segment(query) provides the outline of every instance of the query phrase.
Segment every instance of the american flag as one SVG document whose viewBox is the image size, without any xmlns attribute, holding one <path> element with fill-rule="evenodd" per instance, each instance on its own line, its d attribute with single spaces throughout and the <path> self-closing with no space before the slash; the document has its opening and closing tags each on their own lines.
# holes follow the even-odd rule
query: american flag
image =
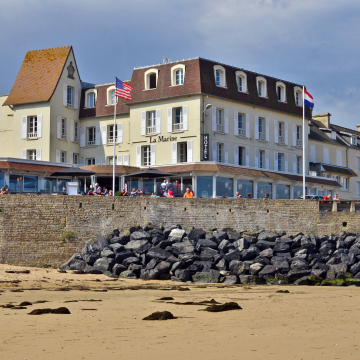
<svg viewBox="0 0 360 360">
<path fill-rule="evenodd" d="M 131 100 L 131 95 L 130 93 L 133 89 L 133 87 L 116 78 L 115 87 L 115 96 L 123 98 L 127 100 Z"/>
</svg>

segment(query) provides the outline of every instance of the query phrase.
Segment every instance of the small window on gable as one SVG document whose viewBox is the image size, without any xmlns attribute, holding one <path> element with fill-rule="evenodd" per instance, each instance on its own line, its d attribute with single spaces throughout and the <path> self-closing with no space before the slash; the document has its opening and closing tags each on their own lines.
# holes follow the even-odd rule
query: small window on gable
<svg viewBox="0 0 360 360">
<path fill-rule="evenodd" d="M 238 91 L 241 92 L 247 92 L 247 77 L 245 72 L 241 71 L 237 71 L 235 75 L 236 75 L 236 79 Z"/>
<path fill-rule="evenodd" d="M 301 87 L 297 86 L 294 87 L 294 92 L 295 102 L 296 106 L 298 106 L 302 107 L 303 103 L 302 96 L 302 91 Z"/>
<path fill-rule="evenodd" d="M 156 69 L 150 69 L 145 72 L 144 77 L 145 90 L 157 89 L 158 74 L 158 70 Z"/>
<path fill-rule="evenodd" d="M 286 87 L 284 83 L 280 82 L 276 82 L 276 87 L 277 97 L 278 101 L 282 102 L 286 102 Z"/>
<path fill-rule="evenodd" d="M 177 64 L 171 68 L 171 86 L 177 86 L 182 85 L 184 84 L 185 72 L 185 65 L 181 64 Z"/>
<path fill-rule="evenodd" d="M 353 145 L 357 145 L 357 137 L 356 136 L 352 136 L 351 139 L 351 144 Z"/>
<path fill-rule="evenodd" d="M 265 78 L 260 76 L 259 75 L 256 79 L 257 88 L 258 92 L 258 96 L 263 97 L 267 97 L 267 82 Z"/>
<path fill-rule="evenodd" d="M 115 105 L 115 101 L 117 104 L 117 98 L 115 96 L 115 86 L 110 86 L 107 90 L 107 105 Z"/>
<path fill-rule="evenodd" d="M 97 90 L 94 89 L 90 89 L 85 92 L 85 108 L 91 108 L 95 107 L 96 103 L 97 94 Z"/>
<path fill-rule="evenodd" d="M 226 87 L 226 75 L 225 68 L 219 65 L 215 65 L 214 67 L 214 71 L 215 81 L 216 86 L 222 87 Z"/>
</svg>

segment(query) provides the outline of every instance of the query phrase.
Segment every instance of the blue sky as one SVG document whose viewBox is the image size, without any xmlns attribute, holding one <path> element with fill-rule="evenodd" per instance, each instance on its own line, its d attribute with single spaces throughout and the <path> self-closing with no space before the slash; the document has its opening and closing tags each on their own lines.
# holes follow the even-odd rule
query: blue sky
<svg viewBox="0 0 360 360">
<path fill-rule="evenodd" d="M 54 1 L 36 0 L 0 0 L 0 63 L 1 69 L 0 94 L 8 94 L 19 70 L 26 51 L 68 45 L 73 45 L 80 74 L 83 81 L 98 83 L 112 82 L 116 76 L 122 79 L 130 79 L 134 67 L 161 63 L 164 56 L 176 60 L 199 56 L 305 85 L 316 101 L 314 113 L 330 112 L 334 123 L 352 128 L 359 122 L 360 104 L 359 100 L 360 56 L 359 40 L 360 34 L 360 1 L 350 0 L 221 0 L 130 0 L 104 0 L 100 2 L 91 0 Z"/>
</svg>

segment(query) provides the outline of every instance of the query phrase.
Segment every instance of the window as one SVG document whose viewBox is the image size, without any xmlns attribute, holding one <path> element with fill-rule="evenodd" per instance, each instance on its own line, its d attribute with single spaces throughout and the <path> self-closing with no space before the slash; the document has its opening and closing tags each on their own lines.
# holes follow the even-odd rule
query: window
<svg viewBox="0 0 360 360">
<path fill-rule="evenodd" d="M 269 194 L 269 198 L 271 199 L 272 197 L 272 184 L 267 182 L 258 182 L 257 185 L 257 198 L 260 199 L 265 198 L 265 194 Z"/>
<path fill-rule="evenodd" d="M 149 89 L 155 89 L 156 87 L 156 75 L 155 73 L 151 73 L 150 75 L 149 73 Z"/>
<path fill-rule="evenodd" d="M 117 123 L 115 126 L 115 133 L 114 130 L 114 125 L 109 125 L 108 128 L 108 143 L 111 144 L 112 144 L 117 141 Z"/>
<path fill-rule="evenodd" d="M 30 116 L 28 119 L 28 138 L 37 138 L 37 117 L 35 116 Z"/>
<path fill-rule="evenodd" d="M 239 147 L 239 161 L 238 165 L 243 165 L 241 166 L 245 165 L 245 157 L 246 151 L 244 147 Z"/>
<path fill-rule="evenodd" d="M 298 156 L 296 158 L 296 172 L 297 174 L 301 174 L 302 162 L 302 157 Z"/>
<path fill-rule="evenodd" d="M 66 163 L 66 152 L 61 151 L 60 153 L 60 157 L 61 163 Z"/>
<path fill-rule="evenodd" d="M 222 177 L 216 177 L 216 196 L 219 197 L 223 196 L 232 198 L 234 196 L 233 189 L 233 182 L 234 182 L 232 178 Z"/>
<path fill-rule="evenodd" d="M 197 176 L 197 191 L 198 197 L 205 198 L 211 198 L 213 195 L 213 177 L 211 176 Z"/>
<path fill-rule="evenodd" d="M 339 183 L 339 176 L 335 175 L 331 175 L 333 176 L 331 178 L 337 182 Z"/>
<path fill-rule="evenodd" d="M 220 162 L 224 162 L 224 144 L 220 143 L 217 143 L 217 161 Z"/>
<path fill-rule="evenodd" d="M 144 74 L 144 76 L 145 90 L 157 89 L 158 74 L 158 70 L 156 69 L 149 69 Z"/>
<path fill-rule="evenodd" d="M 301 147 L 302 145 L 302 139 L 301 141 L 302 135 L 302 128 L 300 126 L 296 126 L 296 145 L 297 147 Z"/>
<path fill-rule="evenodd" d="M 281 184 L 277 184 L 276 187 L 276 198 L 279 199 L 290 199 L 290 185 Z"/>
<path fill-rule="evenodd" d="M 183 83 L 183 69 L 180 69 L 176 71 L 176 85 L 182 85 Z"/>
<path fill-rule="evenodd" d="M 107 158 L 108 164 L 109 165 L 111 165 L 112 167 L 113 163 L 113 157 L 112 156 Z"/>
<path fill-rule="evenodd" d="M 36 150 L 28 150 L 28 159 L 32 160 L 36 160 Z"/>
<path fill-rule="evenodd" d="M 330 174 L 323 173 L 322 176 L 325 178 L 330 178 Z"/>
<path fill-rule="evenodd" d="M 154 111 L 150 111 L 148 112 L 147 113 L 147 134 L 152 134 L 156 133 L 156 112 Z"/>
<path fill-rule="evenodd" d="M 351 139 L 351 144 L 353 145 L 357 145 L 357 137 L 356 136 L 352 136 Z"/>
<path fill-rule="evenodd" d="M 215 65 L 214 68 L 214 73 L 216 86 L 225 87 L 226 87 L 226 83 L 225 68 L 219 65 Z"/>
<path fill-rule="evenodd" d="M 95 165 L 95 158 L 88 158 L 90 159 L 86 159 L 86 165 L 89 165 L 87 166 L 91 165 Z"/>
<path fill-rule="evenodd" d="M 73 88 L 69 86 L 67 88 L 67 106 L 69 107 L 73 107 Z"/>
<path fill-rule="evenodd" d="M 318 191 L 317 195 L 322 196 L 324 196 L 324 191 L 322 190 L 318 190 Z"/>
<path fill-rule="evenodd" d="M 66 140 L 66 119 L 62 118 L 61 121 L 61 139 Z"/>
<path fill-rule="evenodd" d="M 181 162 L 187 162 L 187 143 L 185 142 L 181 143 L 178 143 L 178 151 L 179 157 L 178 161 Z"/>
<path fill-rule="evenodd" d="M 357 193 L 356 197 L 359 198 L 360 198 L 360 182 L 357 182 L 357 187 L 356 185 Z"/>
<path fill-rule="evenodd" d="M 259 150 L 259 168 L 265 168 L 265 151 L 263 150 Z"/>
<path fill-rule="evenodd" d="M 216 128 L 218 132 L 224 132 L 223 115 L 223 109 L 216 108 Z"/>
<path fill-rule="evenodd" d="M 342 177 L 342 181 L 341 186 L 342 186 L 342 190 L 347 190 L 345 191 L 349 190 L 349 179 L 346 177 Z"/>
<path fill-rule="evenodd" d="M 183 123 L 182 108 L 174 108 L 173 111 L 173 131 L 182 131 L 183 129 Z"/>
<path fill-rule="evenodd" d="M 267 97 L 267 84 L 266 79 L 260 76 L 259 75 L 256 79 L 258 94 L 258 96 L 263 97 Z"/>
<path fill-rule="evenodd" d="M 265 119 L 259 117 L 258 122 L 258 126 L 259 140 L 265 141 L 266 139 L 266 134 L 264 130 L 265 130 Z"/>
<path fill-rule="evenodd" d="M 247 92 L 247 76 L 245 72 L 241 71 L 238 71 L 234 74 L 236 74 L 236 78 L 237 86 L 239 92 Z"/>
<path fill-rule="evenodd" d="M 279 122 L 278 125 L 278 142 L 279 144 L 283 144 L 285 143 L 284 140 L 284 124 L 283 122 Z"/>
<path fill-rule="evenodd" d="M 88 106 L 86 107 L 91 108 L 95 107 L 95 93 L 90 93 L 89 95 L 88 93 L 87 104 Z"/>
<path fill-rule="evenodd" d="M 296 91 L 295 96 L 295 101 L 297 106 L 300 106 L 300 95 L 299 91 Z"/>
<path fill-rule="evenodd" d="M 111 105 L 115 105 L 115 90 L 111 90 L 110 93 L 110 103 Z"/>
<path fill-rule="evenodd" d="M 276 85 L 277 97 L 278 101 L 282 102 L 286 102 L 286 87 L 284 83 L 279 81 L 275 83 L 277 84 Z"/>
<path fill-rule="evenodd" d="M 73 157 L 73 164 L 79 164 L 80 163 L 79 160 L 79 154 L 75 154 L 74 152 Z"/>
<path fill-rule="evenodd" d="M 79 142 L 79 123 L 75 121 L 74 124 L 74 142 Z"/>
<path fill-rule="evenodd" d="M 151 153 L 150 146 L 143 146 L 142 149 L 142 165 L 145 166 L 150 166 L 151 164 Z"/>
<path fill-rule="evenodd" d="M 86 145 L 88 146 L 92 146 L 96 144 L 96 128 L 94 127 L 90 127 L 88 128 L 87 129 L 87 140 Z"/>
<path fill-rule="evenodd" d="M 278 153 L 278 167 L 277 171 L 283 171 L 283 161 L 284 155 L 280 153 Z"/>
<path fill-rule="evenodd" d="M 238 180 L 237 181 L 237 185 L 236 190 L 242 197 L 243 198 L 247 198 L 249 192 L 253 197 L 253 181 L 241 179 L 240 179 Z"/>
<path fill-rule="evenodd" d="M 238 114 L 238 133 L 237 135 L 242 137 L 246 137 L 246 132 L 244 118 L 243 114 Z"/>
<path fill-rule="evenodd" d="M 295 86 L 294 89 L 295 104 L 298 106 L 302 107 L 303 103 L 302 98 L 302 88 L 298 86 Z"/>
</svg>

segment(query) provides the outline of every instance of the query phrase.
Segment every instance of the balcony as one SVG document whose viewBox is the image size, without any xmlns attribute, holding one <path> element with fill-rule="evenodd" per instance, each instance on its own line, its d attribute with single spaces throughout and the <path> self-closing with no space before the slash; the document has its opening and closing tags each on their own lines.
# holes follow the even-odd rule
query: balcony
<svg viewBox="0 0 360 360">
<path fill-rule="evenodd" d="M 148 126 L 147 129 L 147 134 L 156 134 L 156 126 Z"/>
<path fill-rule="evenodd" d="M 278 144 L 279 144 L 283 145 L 284 143 L 284 137 L 282 136 L 278 136 Z"/>
<path fill-rule="evenodd" d="M 62 140 L 66 140 L 66 134 L 61 134 L 61 138 Z"/>
<path fill-rule="evenodd" d="M 219 132 L 223 133 L 224 131 L 224 126 L 221 124 L 216 124 L 216 131 Z"/>
<path fill-rule="evenodd" d="M 266 140 L 266 134 L 262 132 L 259 132 L 259 140 L 264 141 Z"/>
<path fill-rule="evenodd" d="M 32 139 L 37 138 L 37 132 L 32 132 L 28 133 L 28 138 Z"/>
<path fill-rule="evenodd" d="M 183 129 L 183 123 L 177 123 L 173 124 L 173 131 L 182 131 Z"/>
<path fill-rule="evenodd" d="M 87 146 L 95 146 L 96 142 L 95 140 L 88 140 L 86 143 Z"/>
<path fill-rule="evenodd" d="M 302 141 L 297 139 L 296 142 L 296 147 L 302 147 Z"/>
<path fill-rule="evenodd" d="M 246 130 L 242 128 L 239 128 L 238 131 L 238 136 L 242 137 L 246 137 Z"/>
<path fill-rule="evenodd" d="M 79 139 L 80 138 L 76 137 L 74 138 L 74 142 L 79 143 Z"/>
</svg>

